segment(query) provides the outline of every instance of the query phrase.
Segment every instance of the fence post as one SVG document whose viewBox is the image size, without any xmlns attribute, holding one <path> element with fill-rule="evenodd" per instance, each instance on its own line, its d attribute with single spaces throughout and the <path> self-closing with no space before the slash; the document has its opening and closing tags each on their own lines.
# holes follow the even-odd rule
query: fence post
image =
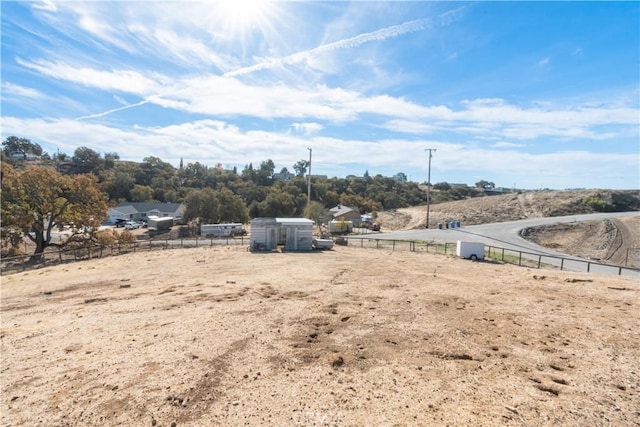
<svg viewBox="0 0 640 427">
<path fill-rule="evenodd" d="M 539 255 L 538 265 L 537 268 L 540 269 L 541 267 L 541 259 L 542 255 Z"/>
<path fill-rule="evenodd" d="M 619 267 L 619 270 L 618 275 L 620 276 L 622 271 L 622 267 Z"/>
<path fill-rule="evenodd" d="M 519 255 L 519 260 L 518 265 L 521 266 L 522 257 L 522 253 L 520 250 Z"/>
<path fill-rule="evenodd" d="M 561 271 L 563 270 L 564 260 L 564 258 L 561 258 L 561 263 L 560 267 Z"/>
<path fill-rule="evenodd" d="M 395 242 L 397 241 L 393 240 L 392 245 L 392 249 L 395 250 Z"/>
<path fill-rule="evenodd" d="M 501 261 L 504 262 L 504 256 L 505 250 L 506 249 L 502 248 L 502 252 Z"/>
<path fill-rule="evenodd" d="M 62 250 L 59 246 L 58 249 L 58 255 L 59 261 L 61 264 L 62 260 Z"/>
<path fill-rule="evenodd" d="M 587 272 L 590 272 L 590 268 L 591 262 L 587 262 Z"/>
</svg>

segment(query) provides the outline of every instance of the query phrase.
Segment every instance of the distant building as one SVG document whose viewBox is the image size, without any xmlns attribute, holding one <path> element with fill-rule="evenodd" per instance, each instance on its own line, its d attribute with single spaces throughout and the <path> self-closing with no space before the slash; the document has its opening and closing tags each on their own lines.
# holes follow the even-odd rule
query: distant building
<svg viewBox="0 0 640 427">
<path fill-rule="evenodd" d="M 296 175 L 290 172 L 286 172 L 284 173 L 274 173 L 272 177 L 274 181 L 282 181 L 287 182 L 292 180 L 295 176 Z"/>
<path fill-rule="evenodd" d="M 311 179 L 316 180 L 327 180 L 328 178 L 328 176 L 326 175 L 312 175 L 314 174 L 310 175 Z"/>
<path fill-rule="evenodd" d="M 330 209 L 330 212 L 334 220 L 347 221 L 351 221 L 355 227 L 359 226 L 362 220 L 361 215 L 358 210 L 353 208 L 342 205 L 338 205 Z"/>
<path fill-rule="evenodd" d="M 26 153 L 28 154 L 22 153 L 17 153 L 13 152 L 15 153 L 10 153 L 8 157 L 13 160 L 18 160 L 33 161 L 40 160 L 40 156 L 32 154 Z"/>
<path fill-rule="evenodd" d="M 132 221 L 146 220 L 150 217 L 171 217 L 175 219 L 181 219 L 184 213 L 185 207 L 179 203 L 158 203 L 136 202 L 124 202 L 115 207 L 108 209 L 109 223 L 115 223 L 117 219 L 126 220 L 134 220 Z"/>
</svg>

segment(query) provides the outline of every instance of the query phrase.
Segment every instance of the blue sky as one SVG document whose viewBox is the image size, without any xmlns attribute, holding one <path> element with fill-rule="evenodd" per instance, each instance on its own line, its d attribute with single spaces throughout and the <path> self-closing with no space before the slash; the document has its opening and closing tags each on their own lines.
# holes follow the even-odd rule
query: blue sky
<svg viewBox="0 0 640 427">
<path fill-rule="evenodd" d="M 427 181 L 427 148 L 433 148 L 431 182 L 474 183 L 484 178 L 499 186 L 525 188 L 640 188 L 640 4 L 636 2 L 280 2 L 235 0 L 219 2 L 80 2 L 1 2 L 2 139 L 14 135 L 31 139 L 51 154 L 59 150 L 71 155 L 77 147 L 86 146 L 100 152 L 117 152 L 122 159 L 138 161 L 152 155 L 177 166 L 180 160 L 239 167 L 272 158 L 278 170 L 308 157 L 307 146 L 313 149 L 313 173 L 334 176 L 405 173 L 412 181 Z"/>
</svg>

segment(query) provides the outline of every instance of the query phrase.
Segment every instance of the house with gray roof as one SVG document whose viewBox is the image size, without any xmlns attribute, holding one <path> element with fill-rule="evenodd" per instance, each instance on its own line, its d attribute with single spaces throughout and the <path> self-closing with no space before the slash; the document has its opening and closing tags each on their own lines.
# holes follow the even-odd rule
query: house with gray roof
<svg viewBox="0 0 640 427">
<path fill-rule="evenodd" d="M 353 208 L 342 205 L 338 205 L 330 209 L 330 212 L 334 220 L 347 221 L 352 221 L 354 226 L 359 226 L 361 222 L 361 216 L 358 210 Z"/>
<path fill-rule="evenodd" d="M 179 203 L 158 203 L 136 202 L 123 202 L 117 206 L 108 209 L 109 222 L 114 223 L 118 220 L 130 220 L 135 221 L 146 220 L 150 217 L 171 217 L 175 219 L 179 219 L 183 216 L 185 208 L 183 204 Z"/>
</svg>

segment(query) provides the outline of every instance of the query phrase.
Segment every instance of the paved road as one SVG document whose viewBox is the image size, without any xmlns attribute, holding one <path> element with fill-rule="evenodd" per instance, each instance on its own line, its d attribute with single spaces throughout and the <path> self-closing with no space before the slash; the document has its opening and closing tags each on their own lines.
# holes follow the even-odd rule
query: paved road
<svg viewBox="0 0 640 427">
<path fill-rule="evenodd" d="M 400 240 L 417 240 L 441 243 L 461 241 L 470 242 L 479 242 L 492 246 L 518 251 L 522 251 L 545 256 L 544 263 L 559 265 L 561 261 L 549 257 L 562 257 L 568 260 L 563 262 L 563 269 L 577 271 L 587 271 L 587 260 L 571 256 L 539 246 L 520 237 L 520 231 L 525 228 L 551 224 L 579 222 L 640 215 L 640 212 L 623 212 L 619 213 L 603 213 L 532 219 L 517 221 L 469 226 L 453 229 L 427 229 L 407 230 L 361 236 L 365 238 Z M 618 268 L 603 267 L 596 264 L 591 264 L 588 269 L 592 272 L 607 274 L 619 274 Z M 640 272 L 623 269 L 622 274 L 640 278 Z"/>
</svg>

